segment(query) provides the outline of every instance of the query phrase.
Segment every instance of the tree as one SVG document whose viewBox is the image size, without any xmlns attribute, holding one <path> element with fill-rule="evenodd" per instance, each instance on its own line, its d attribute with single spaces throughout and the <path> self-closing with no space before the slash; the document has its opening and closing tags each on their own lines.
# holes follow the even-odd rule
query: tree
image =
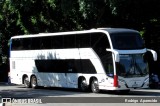
<svg viewBox="0 0 160 106">
<path fill-rule="evenodd" d="M 11 36 L 18 35 L 29 34 L 33 33 L 50 32 L 66 31 L 77 30 L 88 29 L 100 27 L 124 27 L 136 29 L 142 32 L 142 35 L 146 42 L 147 47 L 153 48 L 158 51 L 160 46 L 157 46 L 157 43 L 160 44 L 159 37 L 160 19 L 160 15 L 156 12 L 160 10 L 160 0 L 0 0 L 0 35 L 1 40 L 0 44 L 4 55 L 8 54 L 8 42 Z M 154 29 L 154 34 L 153 32 Z"/>
</svg>

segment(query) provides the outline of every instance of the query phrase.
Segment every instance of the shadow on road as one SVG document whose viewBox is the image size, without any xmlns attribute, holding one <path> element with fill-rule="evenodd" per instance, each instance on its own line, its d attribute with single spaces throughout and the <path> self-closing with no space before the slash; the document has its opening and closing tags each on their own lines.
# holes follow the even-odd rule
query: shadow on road
<svg viewBox="0 0 160 106">
<path fill-rule="evenodd" d="M 3 85 L 3 86 L 1 85 L 0 91 L 0 95 L 3 97 L 22 97 L 31 98 L 36 97 L 34 98 L 41 97 L 46 97 L 50 96 L 51 97 L 55 96 L 55 97 L 57 96 L 64 97 L 78 95 L 84 94 L 83 96 L 87 95 L 88 97 L 91 93 L 91 96 L 95 95 L 96 97 L 98 94 L 94 94 L 88 91 L 89 92 L 81 92 L 80 90 L 76 89 L 63 88 L 51 87 L 41 87 L 37 89 L 28 88 L 22 87 L 24 86 L 10 85 L 12 86 L 8 85 Z M 112 96 L 116 96 L 118 95 L 123 97 L 128 96 L 133 96 L 131 97 L 136 96 L 134 97 L 141 96 L 145 97 L 150 96 L 160 96 L 160 90 L 146 89 L 134 89 L 136 90 L 131 90 L 131 91 L 127 93 L 125 92 L 106 91 L 102 91 L 99 93 L 100 95 L 104 96 L 108 95 Z"/>
<path fill-rule="evenodd" d="M 2 86 L 1 84 L 0 93 L 1 96 L 6 98 L 7 97 L 19 97 L 17 98 L 22 97 L 30 98 L 37 97 L 53 96 L 70 96 L 78 94 L 84 94 L 82 93 L 86 94 L 88 92 L 81 92 L 80 90 L 76 89 L 63 88 L 51 87 L 42 87 L 35 89 L 30 88 L 26 88 L 22 86 L 12 85 L 13 86 L 8 85 L 4 85 Z"/>
</svg>

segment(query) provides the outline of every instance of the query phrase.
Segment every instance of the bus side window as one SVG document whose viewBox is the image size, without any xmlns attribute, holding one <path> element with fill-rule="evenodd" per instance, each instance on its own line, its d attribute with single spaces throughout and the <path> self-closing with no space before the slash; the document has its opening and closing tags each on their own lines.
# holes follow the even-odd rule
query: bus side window
<svg viewBox="0 0 160 106">
<path fill-rule="evenodd" d="M 106 54 L 106 48 L 110 48 L 109 39 L 108 41 L 107 35 L 100 33 L 95 33 L 97 34 L 93 34 L 91 37 L 91 43 L 92 47 L 95 51 L 100 57 Z"/>
<path fill-rule="evenodd" d="M 21 39 L 12 39 L 12 50 L 20 50 L 22 47 L 22 43 Z"/>
<path fill-rule="evenodd" d="M 23 38 L 23 50 L 30 50 L 31 48 L 31 39 L 29 38 Z"/>
<path fill-rule="evenodd" d="M 86 48 L 90 47 L 91 44 L 90 39 L 90 34 L 82 34 L 84 35 L 79 34 L 77 35 L 76 36 L 76 48 Z"/>
<path fill-rule="evenodd" d="M 100 33 L 95 33 L 97 34 L 93 34 L 91 37 L 91 41 L 92 47 L 99 57 L 102 63 L 106 73 L 110 75 L 111 74 L 112 76 L 114 72 L 112 71 L 114 71 L 113 67 L 113 63 L 112 54 L 111 52 L 107 52 L 106 49 L 106 48 L 110 48 L 109 39 L 108 41 L 107 35 Z"/>
<path fill-rule="evenodd" d="M 51 38 L 51 43 L 52 41 L 51 46 L 52 44 L 51 48 L 56 49 L 62 49 L 63 47 L 63 36 L 54 36 L 52 37 Z"/>
<path fill-rule="evenodd" d="M 51 49 L 51 37 L 41 37 L 40 40 L 40 49 Z"/>
<path fill-rule="evenodd" d="M 65 48 L 75 48 L 75 35 L 65 35 L 67 36 L 63 36 L 64 42 L 63 41 L 64 47 Z"/>
<path fill-rule="evenodd" d="M 40 49 L 40 38 L 35 38 L 37 37 L 33 38 L 30 38 L 30 41 L 33 42 L 29 45 L 31 45 L 30 49 L 31 47 L 31 50 L 35 50 Z"/>
</svg>

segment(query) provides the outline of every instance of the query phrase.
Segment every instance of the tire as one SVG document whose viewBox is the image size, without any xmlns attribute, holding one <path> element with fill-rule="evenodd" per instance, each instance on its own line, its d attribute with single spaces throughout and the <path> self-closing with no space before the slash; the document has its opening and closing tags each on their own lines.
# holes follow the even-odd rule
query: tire
<svg viewBox="0 0 160 106">
<path fill-rule="evenodd" d="M 86 92 L 88 90 L 88 86 L 86 82 L 86 79 L 82 77 L 79 81 L 78 84 L 80 90 L 84 92 Z"/>
<path fill-rule="evenodd" d="M 35 88 L 34 89 L 38 88 L 37 80 L 36 76 L 32 76 L 31 79 L 31 88 Z"/>
<path fill-rule="evenodd" d="M 28 76 L 25 76 L 23 79 L 24 86 L 27 88 L 30 88 L 30 84 Z"/>
<path fill-rule="evenodd" d="M 94 93 L 99 93 L 100 90 L 99 89 L 98 80 L 97 79 L 93 79 L 91 83 L 91 91 Z"/>
</svg>

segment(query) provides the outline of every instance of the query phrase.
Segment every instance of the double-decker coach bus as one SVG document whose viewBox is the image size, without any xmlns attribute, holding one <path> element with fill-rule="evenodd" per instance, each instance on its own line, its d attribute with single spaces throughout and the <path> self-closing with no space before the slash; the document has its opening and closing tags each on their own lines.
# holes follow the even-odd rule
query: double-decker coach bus
<svg viewBox="0 0 160 106">
<path fill-rule="evenodd" d="M 80 31 L 63 32 L 55 33 L 43 33 L 31 35 L 15 36 L 10 39 L 10 65 L 11 83 L 18 84 L 23 84 L 27 87 L 37 88 L 38 86 L 51 87 L 80 88 L 83 92 L 89 89 L 93 92 L 98 92 L 101 90 L 129 90 L 132 88 L 147 88 L 149 85 L 149 71 L 147 59 L 145 59 L 145 55 L 147 52 L 151 52 L 153 56 L 152 57 L 156 62 L 157 56 L 155 51 L 148 49 L 144 47 L 144 43 L 138 31 L 122 28 L 99 28 L 95 29 Z"/>
</svg>

